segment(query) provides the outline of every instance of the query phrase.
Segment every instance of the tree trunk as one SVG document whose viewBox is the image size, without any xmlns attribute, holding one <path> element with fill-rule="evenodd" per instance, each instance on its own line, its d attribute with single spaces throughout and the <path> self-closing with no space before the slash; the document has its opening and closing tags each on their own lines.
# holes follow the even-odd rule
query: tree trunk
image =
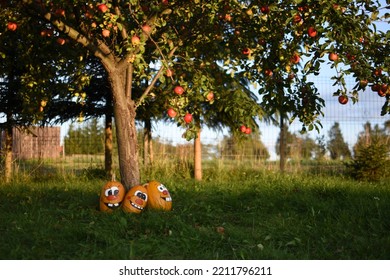
<svg viewBox="0 0 390 280">
<path fill-rule="evenodd" d="M 12 151 L 13 137 L 13 129 L 12 127 L 8 122 L 6 127 L 5 134 L 5 145 L 4 149 L 5 153 L 5 170 L 4 179 L 6 183 L 10 182 L 12 178 L 12 167 L 13 155 Z"/>
<path fill-rule="evenodd" d="M 112 158 L 113 154 L 113 143 L 112 122 L 112 118 L 110 113 L 108 113 L 107 115 L 106 113 L 105 126 L 105 169 L 107 176 L 109 180 L 113 180 L 113 174 L 114 176 L 113 167 L 113 162 Z"/>
<path fill-rule="evenodd" d="M 144 121 L 144 126 L 143 145 L 143 157 L 144 165 L 147 166 L 151 165 L 152 163 L 152 152 L 153 154 L 152 148 L 152 144 L 151 121 L 152 120 L 148 119 Z"/>
<path fill-rule="evenodd" d="M 202 164 L 201 145 L 201 137 L 200 139 L 201 134 L 200 129 L 197 134 L 197 136 L 194 140 L 194 176 L 195 180 L 201 181 L 202 179 Z"/>
<path fill-rule="evenodd" d="M 280 121 L 280 143 L 279 147 L 280 161 L 280 171 L 282 174 L 285 170 L 286 156 L 286 128 L 284 122 L 284 118 L 283 114 L 281 114 Z"/>
<path fill-rule="evenodd" d="M 117 139 L 119 165 L 121 181 L 127 189 L 140 184 L 140 174 L 138 158 L 137 136 L 136 125 L 135 126 L 136 109 L 135 104 L 131 97 L 126 95 L 125 88 L 126 90 L 126 71 L 119 71 L 117 68 L 116 71 L 108 71 L 109 80 L 111 85 L 113 97 L 113 106 Z"/>
</svg>

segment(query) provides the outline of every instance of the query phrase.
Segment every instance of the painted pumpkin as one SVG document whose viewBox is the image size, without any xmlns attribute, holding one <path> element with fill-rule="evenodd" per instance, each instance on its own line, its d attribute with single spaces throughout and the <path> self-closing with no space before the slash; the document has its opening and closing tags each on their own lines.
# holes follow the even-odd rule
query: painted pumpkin
<svg viewBox="0 0 390 280">
<path fill-rule="evenodd" d="M 149 197 L 148 203 L 148 207 L 152 209 L 158 210 L 169 211 L 172 209 L 172 199 L 168 190 L 164 185 L 157 181 L 151 181 L 145 185 L 147 189 Z"/>
<path fill-rule="evenodd" d="M 125 195 L 126 190 L 125 189 L 123 185 L 119 182 L 115 181 L 111 181 L 106 183 L 103 187 L 101 191 L 100 198 L 100 210 L 106 212 L 111 212 L 119 207 Z"/>
<path fill-rule="evenodd" d="M 124 212 L 139 213 L 141 213 L 147 205 L 148 197 L 147 189 L 143 186 L 139 185 L 131 188 L 127 193 L 122 203 L 122 208 Z"/>
</svg>

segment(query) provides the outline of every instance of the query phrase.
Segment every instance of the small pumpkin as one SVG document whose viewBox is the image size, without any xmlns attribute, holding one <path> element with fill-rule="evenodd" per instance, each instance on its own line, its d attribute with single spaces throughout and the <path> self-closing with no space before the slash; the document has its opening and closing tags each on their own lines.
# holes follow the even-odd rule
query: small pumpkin
<svg viewBox="0 0 390 280">
<path fill-rule="evenodd" d="M 125 195 L 126 190 L 125 189 L 123 185 L 119 182 L 115 181 L 108 181 L 103 187 L 101 191 L 100 198 L 100 210 L 106 212 L 111 212 L 119 207 Z"/>
<path fill-rule="evenodd" d="M 148 207 L 152 209 L 158 210 L 169 211 L 172 209 L 172 199 L 170 194 L 167 188 L 161 183 L 157 181 L 153 180 L 146 184 L 145 185 L 147 189 L 149 197 L 148 203 Z"/>
<path fill-rule="evenodd" d="M 147 204 L 148 199 L 148 195 L 147 190 L 144 186 L 140 185 L 139 185 L 132 187 L 127 193 L 122 203 L 122 208 L 124 212 L 128 212 L 135 213 L 139 214 L 140 213 L 144 210 Z"/>
</svg>

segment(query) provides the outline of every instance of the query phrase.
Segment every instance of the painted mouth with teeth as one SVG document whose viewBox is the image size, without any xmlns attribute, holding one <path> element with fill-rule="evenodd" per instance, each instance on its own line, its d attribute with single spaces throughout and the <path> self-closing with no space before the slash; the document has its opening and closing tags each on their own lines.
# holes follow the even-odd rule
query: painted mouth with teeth
<svg viewBox="0 0 390 280">
<path fill-rule="evenodd" d="M 172 198 L 170 197 L 161 197 L 161 199 L 165 200 L 167 202 L 171 202 L 172 200 Z"/>
<path fill-rule="evenodd" d="M 130 205 L 138 210 L 142 211 L 144 208 L 141 206 L 130 201 Z"/>
<path fill-rule="evenodd" d="M 115 209 L 119 207 L 121 205 L 118 203 L 104 203 L 107 207 L 111 209 Z"/>
</svg>

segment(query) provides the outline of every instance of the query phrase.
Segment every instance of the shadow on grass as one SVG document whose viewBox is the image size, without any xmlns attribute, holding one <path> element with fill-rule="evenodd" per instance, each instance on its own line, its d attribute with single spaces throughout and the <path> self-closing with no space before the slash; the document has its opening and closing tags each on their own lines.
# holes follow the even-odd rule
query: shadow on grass
<svg viewBox="0 0 390 280">
<path fill-rule="evenodd" d="M 173 212 L 155 212 L 148 210 L 140 215 L 117 212 L 109 214 L 98 211 L 99 191 L 104 182 L 99 180 L 84 180 L 52 181 L 0 187 L 0 237 L 0 259 L 7 259 L 385 259 L 389 259 L 390 238 L 388 234 L 390 229 L 389 190 L 387 185 L 356 184 L 356 182 L 341 182 L 336 179 L 316 179 L 293 177 L 280 178 L 260 176 L 243 181 L 214 181 L 201 183 L 190 180 L 168 180 L 164 183 L 171 191 L 173 198 Z"/>
</svg>

